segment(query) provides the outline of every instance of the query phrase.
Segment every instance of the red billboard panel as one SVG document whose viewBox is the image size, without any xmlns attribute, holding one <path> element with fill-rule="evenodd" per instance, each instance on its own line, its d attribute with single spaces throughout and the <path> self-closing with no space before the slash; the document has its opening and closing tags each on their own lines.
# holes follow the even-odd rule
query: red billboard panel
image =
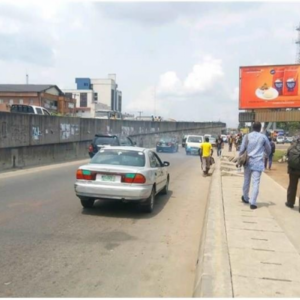
<svg viewBox="0 0 300 300">
<path fill-rule="evenodd" d="M 277 65 L 275 66 L 256 66 L 240 67 L 240 80 L 239 109 L 251 109 L 274 108 L 296 108 L 300 107 L 300 89 L 299 85 L 300 69 L 300 65 Z"/>
</svg>

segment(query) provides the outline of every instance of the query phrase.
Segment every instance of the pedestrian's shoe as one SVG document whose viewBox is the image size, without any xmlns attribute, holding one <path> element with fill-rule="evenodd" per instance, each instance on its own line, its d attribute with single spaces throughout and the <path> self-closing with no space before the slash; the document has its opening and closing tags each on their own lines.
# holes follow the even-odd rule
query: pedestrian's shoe
<svg viewBox="0 0 300 300">
<path fill-rule="evenodd" d="M 293 209 L 294 207 L 294 205 L 290 204 L 287 202 L 286 201 L 285 205 L 290 208 Z"/>
<path fill-rule="evenodd" d="M 250 209 L 255 210 L 253 209 L 257 209 L 257 206 L 255 205 L 250 205 Z"/>
<path fill-rule="evenodd" d="M 243 202 L 247 204 L 249 204 L 249 201 L 244 198 L 244 196 L 241 197 L 242 201 Z"/>
</svg>

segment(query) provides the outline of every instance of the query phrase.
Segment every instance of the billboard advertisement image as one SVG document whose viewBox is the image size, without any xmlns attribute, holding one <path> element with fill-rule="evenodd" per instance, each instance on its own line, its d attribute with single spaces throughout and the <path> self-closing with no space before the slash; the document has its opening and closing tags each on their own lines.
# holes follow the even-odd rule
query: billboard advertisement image
<svg viewBox="0 0 300 300">
<path fill-rule="evenodd" d="M 240 67 L 240 84 L 239 105 L 239 109 L 251 109 L 274 108 L 296 108 L 300 107 L 300 90 L 299 85 L 300 65 L 278 65 L 276 66 L 258 66 Z"/>
</svg>

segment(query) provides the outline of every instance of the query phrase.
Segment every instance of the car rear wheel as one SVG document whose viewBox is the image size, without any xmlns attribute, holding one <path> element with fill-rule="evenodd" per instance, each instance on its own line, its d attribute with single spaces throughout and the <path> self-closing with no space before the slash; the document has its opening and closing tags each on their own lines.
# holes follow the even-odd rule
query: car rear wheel
<svg viewBox="0 0 300 300">
<path fill-rule="evenodd" d="M 148 213 L 152 213 L 154 207 L 155 195 L 155 188 L 153 187 L 151 194 L 147 200 L 141 203 L 140 207 L 143 212 Z"/>
<path fill-rule="evenodd" d="M 166 195 L 167 195 L 167 194 L 169 190 L 169 176 L 168 176 L 166 184 L 164 188 L 161 192 L 161 194 Z"/>
<path fill-rule="evenodd" d="M 95 200 L 96 199 L 86 198 L 80 198 L 81 203 L 84 208 L 89 208 L 93 207 Z"/>
</svg>

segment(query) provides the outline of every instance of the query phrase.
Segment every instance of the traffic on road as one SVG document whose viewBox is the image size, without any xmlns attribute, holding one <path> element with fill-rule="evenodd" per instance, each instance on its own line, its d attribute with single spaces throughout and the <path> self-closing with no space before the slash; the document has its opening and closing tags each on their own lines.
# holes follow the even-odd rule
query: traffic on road
<svg viewBox="0 0 300 300">
<path fill-rule="evenodd" d="M 198 156 L 185 156 L 185 149 L 180 148 L 177 153 L 158 153 L 150 149 L 122 146 L 103 147 L 90 161 L 78 162 L 14 172 L 0 178 L 1 199 L 0 216 L 0 238 L 1 242 L 0 263 L 0 297 L 189 297 L 193 294 L 196 266 L 209 187 L 210 179 L 202 177 L 201 164 Z M 142 197 L 145 201 L 135 201 Z M 151 213 L 143 213 L 141 209 Z"/>
</svg>

